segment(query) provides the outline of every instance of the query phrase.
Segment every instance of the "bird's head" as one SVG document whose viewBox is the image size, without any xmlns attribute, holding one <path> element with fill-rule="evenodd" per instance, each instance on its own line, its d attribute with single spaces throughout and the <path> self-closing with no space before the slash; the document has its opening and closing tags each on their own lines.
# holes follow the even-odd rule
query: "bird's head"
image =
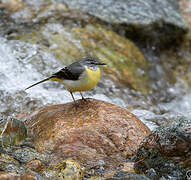
<svg viewBox="0 0 191 180">
<path fill-rule="evenodd" d="M 106 64 L 99 61 L 95 58 L 93 57 L 86 57 L 82 59 L 81 62 L 83 65 L 90 67 L 96 67 L 100 65 L 106 65 Z"/>
</svg>

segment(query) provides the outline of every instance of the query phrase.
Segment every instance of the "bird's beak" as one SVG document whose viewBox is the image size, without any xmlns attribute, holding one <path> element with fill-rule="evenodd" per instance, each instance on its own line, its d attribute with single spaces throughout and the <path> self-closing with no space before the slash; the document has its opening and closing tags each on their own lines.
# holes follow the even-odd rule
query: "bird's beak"
<svg viewBox="0 0 191 180">
<path fill-rule="evenodd" d="M 99 62 L 98 61 L 97 65 L 107 65 L 105 63 Z"/>
</svg>

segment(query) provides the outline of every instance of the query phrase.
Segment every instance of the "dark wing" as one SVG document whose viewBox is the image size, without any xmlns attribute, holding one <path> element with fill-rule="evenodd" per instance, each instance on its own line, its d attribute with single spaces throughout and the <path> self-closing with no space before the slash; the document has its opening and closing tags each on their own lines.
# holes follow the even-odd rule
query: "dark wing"
<svg viewBox="0 0 191 180">
<path fill-rule="evenodd" d="M 65 80 L 78 80 L 80 76 L 84 71 L 86 69 L 78 62 L 74 62 L 76 63 L 73 63 L 70 65 L 66 67 L 65 67 L 56 73 L 51 76 L 51 77 L 55 78 L 54 77 Z"/>
</svg>

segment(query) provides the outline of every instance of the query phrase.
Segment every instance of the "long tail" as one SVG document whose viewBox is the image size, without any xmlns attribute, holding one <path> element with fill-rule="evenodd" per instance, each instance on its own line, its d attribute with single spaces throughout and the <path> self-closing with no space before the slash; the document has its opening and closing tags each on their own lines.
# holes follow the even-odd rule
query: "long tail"
<svg viewBox="0 0 191 180">
<path fill-rule="evenodd" d="M 36 83 L 30 86 L 25 89 L 26 90 L 41 83 L 47 81 L 51 79 L 53 77 L 48 77 L 50 78 L 47 78 Z"/>
</svg>

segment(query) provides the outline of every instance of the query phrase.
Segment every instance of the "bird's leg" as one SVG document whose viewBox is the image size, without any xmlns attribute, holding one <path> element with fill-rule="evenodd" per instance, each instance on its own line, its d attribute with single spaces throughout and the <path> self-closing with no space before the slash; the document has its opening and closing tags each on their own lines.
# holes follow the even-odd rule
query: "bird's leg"
<svg viewBox="0 0 191 180">
<path fill-rule="evenodd" d="M 87 101 L 83 96 L 81 92 L 80 93 L 80 94 L 82 98 L 83 101 Z"/>
<path fill-rule="evenodd" d="M 71 95 L 74 103 L 76 107 L 78 106 L 76 102 L 72 93 L 71 91 L 70 93 Z"/>
</svg>

